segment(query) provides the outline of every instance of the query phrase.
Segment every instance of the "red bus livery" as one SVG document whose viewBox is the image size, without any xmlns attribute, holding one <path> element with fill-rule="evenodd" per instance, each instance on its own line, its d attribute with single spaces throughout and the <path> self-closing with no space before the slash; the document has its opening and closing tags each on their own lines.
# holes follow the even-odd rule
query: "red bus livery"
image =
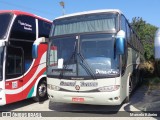
<svg viewBox="0 0 160 120">
<path fill-rule="evenodd" d="M 47 95 L 46 78 L 46 58 L 47 44 L 43 43 L 37 43 L 40 41 L 34 41 L 40 37 L 46 37 L 48 38 L 51 25 L 52 22 L 44 18 L 28 13 L 20 11 L 14 10 L 9 10 L 7 11 L 0 11 L 0 105 L 3 105 L 29 98 L 34 97 L 36 101 L 40 101 L 46 99 Z M 34 48 L 34 44 L 36 44 L 36 49 Z"/>
</svg>

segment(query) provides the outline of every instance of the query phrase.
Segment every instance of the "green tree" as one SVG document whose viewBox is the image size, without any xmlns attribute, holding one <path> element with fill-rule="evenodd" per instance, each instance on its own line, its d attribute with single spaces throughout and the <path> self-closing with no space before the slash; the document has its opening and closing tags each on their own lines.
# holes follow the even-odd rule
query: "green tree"
<svg viewBox="0 0 160 120">
<path fill-rule="evenodd" d="M 154 51 L 154 37 L 155 33 L 158 28 L 155 26 L 148 23 L 145 23 L 147 22 L 143 20 L 142 17 L 134 17 L 132 20 L 131 24 L 133 28 L 136 32 L 143 44 L 144 49 L 145 53 L 144 56 L 145 54 L 145 59 L 148 60 L 149 60 L 153 59 Z"/>
</svg>

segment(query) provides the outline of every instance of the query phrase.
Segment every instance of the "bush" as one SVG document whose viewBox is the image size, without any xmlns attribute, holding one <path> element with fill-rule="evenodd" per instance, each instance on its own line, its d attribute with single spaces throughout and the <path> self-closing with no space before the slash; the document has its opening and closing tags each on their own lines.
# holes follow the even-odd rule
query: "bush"
<svg viewBox="0 0 160 120">
<path fill-rule="evenodd" d="M 143 71 L 144 77 L 152 77 L 154 74 L 155 68 L 154 67 L 154 63 L 150 61 L 148 61 L 144 62 L 144 63 L 140 65 L 140 69 Z"/>
</svg>

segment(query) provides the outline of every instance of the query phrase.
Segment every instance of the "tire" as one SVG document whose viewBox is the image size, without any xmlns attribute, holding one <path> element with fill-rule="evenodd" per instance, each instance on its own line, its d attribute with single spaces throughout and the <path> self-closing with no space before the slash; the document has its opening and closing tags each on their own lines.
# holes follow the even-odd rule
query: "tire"
<svg viewBox="0 0 160 120">
<path fill-rule="evenodd" d="M 32 98 L 36 101 L 39 102 L 46 100 L 48 98 L 47 95 L 47 85 L 45 80 L 41 80 L 43 81 L 40 81 L 37 87 L 37 90 L 36 97 Z"/>
</svg>

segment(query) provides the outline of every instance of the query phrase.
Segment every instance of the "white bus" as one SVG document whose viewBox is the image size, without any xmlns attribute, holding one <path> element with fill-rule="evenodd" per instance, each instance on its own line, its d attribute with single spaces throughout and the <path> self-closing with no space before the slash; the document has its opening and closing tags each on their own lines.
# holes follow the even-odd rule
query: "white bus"
<svg viewBox="0 0 160 120">
<path fill-rule="evenodd" d="M 156 31 L 155 35 L 154 46 L 154 52 L 155 56 L 154 54 L 156 62 L 155 63 L 156 72 L 159 77 L 160 77 L 160 28 Z"/>
<path fill-rule="evenodd" d="M 128 101 L 130 94 L 136 86 L 141 80 L 141 72 L 139 66 L 143 59 L 143 52 L 144 52 L 142 44 L 135 32 L 131 27 L 125 17 L 120 10 L 111 9 L 107 10 L 98 10 L 78 13 L 67 15 L 62 16 L 55 19 L 53 24 L 51 30 L 48 49 L 47 64 L 47 89 L 50 100 L 54 102 L 71 103 L 85 104 L 102 105 L 120 105 L 124 100 Z"/>
<path fill-rule="evenodd" d="M 155 59 L 160 59 L 160 28 L 156 31 L 154 44 L 155 48 Z"/>
</svg>

